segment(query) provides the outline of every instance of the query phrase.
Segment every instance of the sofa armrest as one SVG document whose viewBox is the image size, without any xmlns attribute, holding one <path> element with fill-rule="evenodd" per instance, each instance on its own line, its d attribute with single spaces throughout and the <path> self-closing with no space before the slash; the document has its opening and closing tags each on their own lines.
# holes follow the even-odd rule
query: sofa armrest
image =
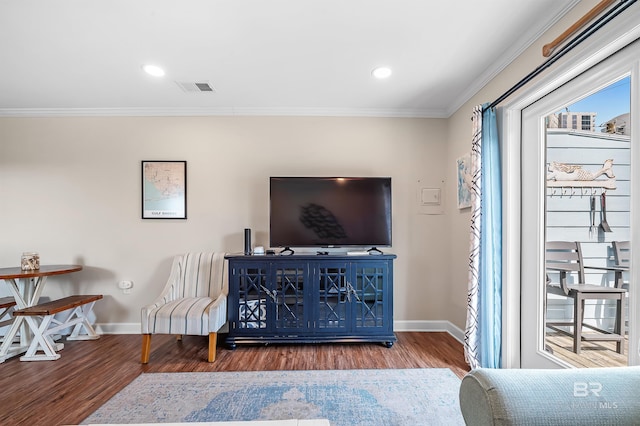
<svg viewBox="0 0 640 426">
<path fill-rule="evenodd" d="M 474 369 L 463 378 L 460 389 L 460 407 L 467 426 L 483 425 L 637 425 L 640 421 L 640 367 L 619 367 L 615 368 L 542 370 L 532 369 Z"/>
</svg>

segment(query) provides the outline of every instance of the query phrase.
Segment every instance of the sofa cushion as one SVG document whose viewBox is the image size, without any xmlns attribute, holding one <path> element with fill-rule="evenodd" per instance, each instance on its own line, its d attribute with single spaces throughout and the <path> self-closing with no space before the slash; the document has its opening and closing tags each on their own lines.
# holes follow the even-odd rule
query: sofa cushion
<svg viewBox="0 0 640 426">
<path fill-rule="evenodd" d="M 468 373 L 462 380 L 460 391 L 460 407 L 467 426 L 480 425 L 640 425 L 640 367 L 619 367 L 615 368 L 574 369 L 475 369 Z"/>
</svg>

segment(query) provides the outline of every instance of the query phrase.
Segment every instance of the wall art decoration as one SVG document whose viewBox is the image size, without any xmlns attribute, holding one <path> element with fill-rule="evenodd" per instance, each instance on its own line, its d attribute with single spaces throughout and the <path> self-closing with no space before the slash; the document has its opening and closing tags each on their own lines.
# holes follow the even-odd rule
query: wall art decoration
<svg viewBox="0 0 640 426">
<path fill-rule="evenodd" d="M 142 161 L 142 219 L 187 219 L 186 199 L 187 189 L 186 182 L 187 178 L 186 173 L 186 161 Z"/>
<path fill-rule="evenodd" d="M 472 182 L 471 159 L 471 154 L 468 153 L 457 159 L 457 182 L 458 208 L 461 209 L 471 207 L 471 186 Z"/>
</svg>

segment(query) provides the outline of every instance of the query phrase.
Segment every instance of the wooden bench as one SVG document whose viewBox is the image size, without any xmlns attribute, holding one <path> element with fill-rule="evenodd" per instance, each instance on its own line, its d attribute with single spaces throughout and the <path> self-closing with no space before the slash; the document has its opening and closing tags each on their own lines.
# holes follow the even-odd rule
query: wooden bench
<svg viewBox="0 0 640 426">
<path fill-rule="evenodd" d="M 24 316 L 34 335 L 33 339 L 25 355 L 21 357 L 21 361 L 54 360 L 59 359 L 60 355 L 56 353 L 65 346 L 61 343 L 54 343 L 52 335 L 70 327 L 74 327 L 67 340 L 96 340 L 100 336 L 95 332 L 87 317 L 96 301 L 104 297 L 100 295 L 74 295 L 18 310 L 13 311 L 13 316 Z M 55 315 L 64 312 L 69 312 L 62 320 L 56 319 Z M 42 317 L 39 324 L 35 317 Z M 45 354 L 37 354 L 40 349 Z M 83 328 L 85 333 L 81 334 Z"/>
<path fill-rule="evenodd" d="M 12 313 L 13 309 L 16 305 L 16 303 L 13 297 L 2 297 L 0 300 L 0 327 L 3 327 L 9 325 L 13 322 L 13 318 L 9 318 L 5 320 L 1 319 L 8 316 Z"/>
</svg>

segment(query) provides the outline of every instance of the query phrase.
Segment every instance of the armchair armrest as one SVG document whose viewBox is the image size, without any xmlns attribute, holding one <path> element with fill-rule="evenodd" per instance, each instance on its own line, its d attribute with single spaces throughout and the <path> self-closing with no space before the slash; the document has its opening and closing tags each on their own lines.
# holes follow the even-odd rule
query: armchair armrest
<svg viewBox="0 0 640 426">
<path fill-rule="evenodd" d="M 173 300 L 175 300 L 176 296 L 175 292 L 180 281 L 180 272 L 181 268 L 179 264 L 183 261 L 181 257 L 176 257 L 173 261 L 169 277 L 160 295 L 155 298 L 152 303 L 142 307 L 141 312 L 143 326 L 148 322 L 148 315 L 152 310 Z"/>
<path fill-rule="evenodd" d="M 613 272 L 615 273 L 614 286 L 617 288 L 622 288 L 623 282 L 623 272 L 628 272 L 630 267 L 621 265 L 607 266 L 594 266 L 584 265 L 585 270 L 586 269 L 601 270 Z"/>
<path fill-rule="evenodd" d="M 220 329 L 227 321 L 227 294 L 222 293 L 210 304 L 208 308 L 209 316 L 209 331 L 216 331 Z"/>
<path fill-rule="evenodd" d="M 555 264 L 553 265 L 547 265 L 545 269 L 552 271 L 559 272 L 559 284 L 561 288 L 565 295 L 569 295 L 569 291 L 567 285 L 567 273 L 578 272 L 580 271 L 574 267 L 565 266 L 561 264 Z M 569 265 L 574 265 L 572 264 L 566 264 Z"/>
</svg>

